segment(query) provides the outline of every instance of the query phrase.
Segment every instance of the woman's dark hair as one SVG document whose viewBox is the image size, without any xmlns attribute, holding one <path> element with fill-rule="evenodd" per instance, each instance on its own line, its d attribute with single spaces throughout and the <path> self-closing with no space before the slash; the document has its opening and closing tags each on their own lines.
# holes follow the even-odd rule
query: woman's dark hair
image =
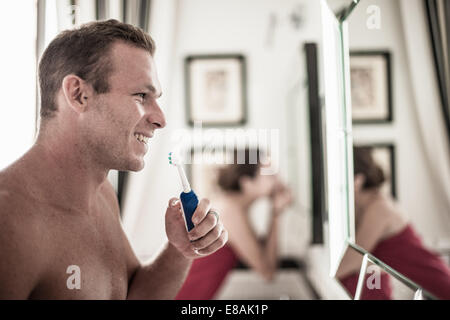
<svg viewBox="0 0 450 320">
<path fill-rule="evenodd" d="M 261 156 L 260 152 L 258 148 L 252 149 L 245 148 L 247 149 L 239 149 L 234 151 L 233 164 L 227 165 L 219 170 L 218 175 L 218 184 L 221 189 L 225 191 L 232 191 L 237 192 L 241 191 L 240 183 L 240 179 L 245 176 L 252 178 L 256 177 L 260 164 Z"/>
<path fill-rule="evenodd" d="M 365 182 L 363 186 L 363 189 L 379 188 L 385 181 L 385 176 L 381 168 L 374 160 L 372 154 L 373 149 L 370 147 L 353 147 L 354 171 L 354 175 L 361 174 L 365 175 Z"/>
</svg>

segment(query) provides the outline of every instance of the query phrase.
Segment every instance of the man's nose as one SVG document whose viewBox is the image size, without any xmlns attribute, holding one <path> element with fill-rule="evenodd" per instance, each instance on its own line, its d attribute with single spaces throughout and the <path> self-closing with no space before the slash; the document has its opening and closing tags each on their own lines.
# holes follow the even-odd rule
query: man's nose
<svg viewBox="0 0 450 320">
<path fill-rule="evenodd" d="M 158 103 L 155 102 L 151 105 L 149 114 L 147 116 L 147 121 L 153 125 L 157 129 L 161 129 L 165 127 L 166 125 L 166 121 L 165 116 L 162 110 L 158 104 Z"/>
</svg>

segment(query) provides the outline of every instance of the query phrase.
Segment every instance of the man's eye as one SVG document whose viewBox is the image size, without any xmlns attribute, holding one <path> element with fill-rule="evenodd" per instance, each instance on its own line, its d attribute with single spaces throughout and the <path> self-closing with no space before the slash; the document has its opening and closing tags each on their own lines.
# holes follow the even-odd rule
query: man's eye
<svg viewBox="0 0 450 320">
<path fill-rule="evenodd" d="M 146 93 L 137 93 L 136 96 L 140 96 L 139 97 L 143 99 L 141 100 L 145 100 L 145 99 L 147 95 Z"/>
</svg>

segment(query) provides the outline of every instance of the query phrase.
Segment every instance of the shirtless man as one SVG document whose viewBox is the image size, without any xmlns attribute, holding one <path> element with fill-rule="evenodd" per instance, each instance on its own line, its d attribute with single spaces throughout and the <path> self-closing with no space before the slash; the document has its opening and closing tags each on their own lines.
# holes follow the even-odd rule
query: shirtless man
<svg viewBox="0 0 450 320">
<path fill-rule="evenodd" d="M 187 233 L 179 201 L 175 198 L 170 200 L 165 216 L 167 242 L 155 259 L 144 265 L 138 261 L 121 226 L 118 203 L 115 193 L 107 178 L 109 169 L 139 171 L 145 166 L 143 158 L 147 150 L 147 140 L 166 124 L 164 115 L 157 102 L 162 93 L 153 58 L 155 48 L 152 38 L 139 29 L 113 20 L 96 22 L 60 34 L 49 46 L 44 53 L 39 66 L 41 97 L 41 120 L 38 137 L 30 150 L 18 160 L 0 173 L 0 299 L 172 299 L 181 287 L 193 259 L 213 253 L 224 245 L 228 236 L 215 214 L 208 214 L 211 208 L 208 200 L 202 199 L 193 217 L 196 227 Z M 69 286 L 70 266 L 79 268 L 80 288 Z"/>
</svg>

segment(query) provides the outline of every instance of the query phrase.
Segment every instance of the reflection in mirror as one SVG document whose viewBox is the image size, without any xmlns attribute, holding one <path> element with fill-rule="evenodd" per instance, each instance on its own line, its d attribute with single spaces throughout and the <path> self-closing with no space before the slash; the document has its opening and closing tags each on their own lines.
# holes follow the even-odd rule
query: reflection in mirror
<svg viewBox="0 0 450 320">
<path fill-rule="evenodd" d="M 342 21 L 340 30 L 342 59 L 341 64 L 344 76 L 342 95 L 351 94 L 351 101 L 343 99 L 345 109 L 354 108 L 352 137 L 356 144 L 367 146 L 354 150 L 354 195 L 356 244 L 373 254 L 385 268 L 402 276 L 397 278 L 403 283 L 408 283 L 412 289 L 421 288 L 422 294 L 431 297 L 448 299 L 450 295 L 450 269 L 431 245 L 449 237 L 449 230 L 448 217 L 441 215 L 449 205 L 449 194 L 440 192 L 448 187 L 448 171 L 444 127 L 445 119 L 436 117 L 440 109 L 436 94 L 437 85 L 426 93 L 437 102 L 427 117 L 418 121 L 411 117 L 411 109 L 420 114 L 417 102 L 426 98 L 421 92 L 424 73 L 432 84 L 435 80 L 433 72 L 433 57 L 425 52 L 422 45 L 419 50 L 411 28 L 420 36 L 423 43 L 430 43 L 424 6 L 417 1 L 410 2 L 378 0 L 367 4 L 362 3 L 347 10 L 348 15 L 339 13 L 340 0 L 334 2 L 334 12 Z M 363 258 L 361 254 L 348 248 L 335 275 L 354 297 Z M 436 143 L 436 151 L 418 141 L 436 142 L 427 139 L 426 130 L 434 130 L 428 117 L 435 117 L 440 134 Z M 371 149 L 383 145 L 395 145 L 397 157 L 393 157 Z M 382 277 L 386 289 L 381 296 L 394 299 L 389 277 Z M 369 291 L 359 298 L 380 299 L 377 291 Z M 351 210 L 343 210 L 342 218 L 351 224 Z M 417 64 L 408 64 L 408 60 L 420 62 L 423 74 L 416 73 Z M 335 77 L 335 69 L 325 66 L 329 78 Z M 350 52 L 362 58 L 350 60 Z M 376 122 L 386 126 L 378 128 L 372 127 Z M 334 213 L 330 210 L 330 230 Z M 412 194 L 420 194 L 420 197 L 403 197 Z M 348 238 L 349 246 L 355 245 L 352 239 Z M 330 238 L 337 229 L 330 231 Z M 327 174 L 332 179 L 332 172 Z M 429 163 L 435 164 L 431 169 Z"/>
<path fill-rule="evenodd" d="M 361 268 L 357 276 L 348 277 L 342 280 L 340 280 L 348 295 L 357 300 L 385 300 L 390 299 L 394 300 L 419 299 L 436 299 L 436 297 L 432 294 L 393 269 L 363 249 L 355 245 L 352 245 L 348 248 L 360 256 L 361 264 Z"/>
<path fill-rule="evenodd" d="M 389 280 L 389 284 L 391 288 L 391 293 L 390 297 L 394 300 L 412 300 L 417 298 L 415 296 L 418 290 L 415 290 L 409 287 L 403 282 L 392 276 L 388 274 Z M 431 299 L 429 297 L 425 296 L 422 291 L 421 296 L 419 300 Z"/>
<path fill-rule="evenodd" d="M 440 257 L 425 245 L 411 222 L 407 219 L 390 192 L 383 188 L 386 183 L 386 174 L 374 156 L 374 150 L 370 147 L 355 147 L 353 152 L 354 172 L 354 187 L 356 244 L 367 250 L 362 253 L 369 252 L 381 263 L 386 270 L 394 269 L 392 275 L 397 275 L 398 279 L 409 284 L 410 288 L 420 288 L 427 297 L 449 299 L 450 287 L 450 269 Z M 389 299 L 394 298 L 389 277 L 381 275 L 381 286 L 378 291 L 372 290 L 362 293 L 355 289 L 357 282 L 358 287 L 368 285 L 359 275 L 357 271 L 363 272 L 361 252 L 349 248 L 342 259 L 337 275 L 339 280 L 352 296 L 364 299 Z"/>
</svg>

